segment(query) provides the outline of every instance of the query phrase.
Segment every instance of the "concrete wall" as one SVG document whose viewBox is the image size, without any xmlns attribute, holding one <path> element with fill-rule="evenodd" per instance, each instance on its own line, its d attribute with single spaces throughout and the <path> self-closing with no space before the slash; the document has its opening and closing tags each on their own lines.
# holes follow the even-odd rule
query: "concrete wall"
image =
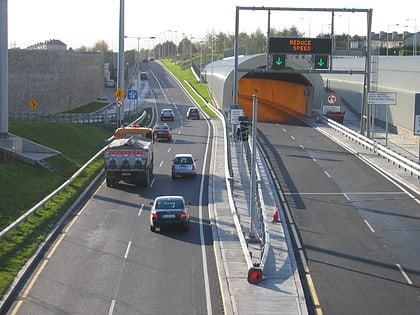
<svg viewBox="0 0 420 315">
<path fill-rule="evenodd" d="M 40 113 L 58 113 L 76 108 L 95 100 L 104 94 L 104 58 L 102 53 L 88 53 L 69 51 L 47 50 L 32 50 L 10 49 L 8 55 L 9 72 L 8 76 L 9 88 L 9 112 L 27 112 L 32 111 Z M 28 104 L 33 98 L 39 105 L 37 109 L 32 109 Z"/>
<path fill-rule="evenodd" d="M 405 131 L 412 134 L 414 127 L 414 110 L 415 94 L 420 92 L 419 81 L 420 83 L 420 56 L 380 56 L 377 60 L 377 65 L 372 65 L 372 71 L 377 67 L 377 81 L 371 85 L 371 90 L 379 92 L 393 92 L 397 93 L 397 104 L 388 106 L 383 105 L 379 105 L 372 109 L 375 116 L 382 123 L 386 122 L 387 109 L 388 111 L 388 123 L 399 131 Z M 363 94 L 363 75 L 321 74 L 326 85 L 338 94 L 360 114 Z M 333 64 L 334 70 L 344 70 L 351 69 L 364 70 L 365 58 L 338 58 L 333 60 Z"/>
</svg>

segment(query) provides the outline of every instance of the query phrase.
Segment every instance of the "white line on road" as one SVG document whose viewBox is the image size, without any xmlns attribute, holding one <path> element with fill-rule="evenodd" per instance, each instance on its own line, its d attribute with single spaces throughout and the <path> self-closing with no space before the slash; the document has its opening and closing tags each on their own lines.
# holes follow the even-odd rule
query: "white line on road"
<svg viewBox="0 0 420 315">
<path fill-rule="evenodd" d="M 159 168 L 161 168 L 164 162 L 165 161 L 161 161 L 159 165 Z"/>
<path fill-rule="evenodd" d="M 144 207 L 144 204 L 141 204 L 141 205 L 138 212 L 138 216 L 141 216 L 142 211 Z"/>
<path fill-rule="evenodd" d="M 131 246 L 132 242 L 130 240 L 129 243 L 128 243 L 124 257 L 124 259 L 127 259 Z"/>
<path fill-rule="evenodd" d="M 109 310 L 108 315 L 112 315 L 113 313 L 114 308 L 115 304 L 116 301 L 114 300 L 112 300 L 111 303 Z"/>
<path fill-rule="evenodd" d="M 325 173 L 327 177 L 331 178 L 331 175 L 326 171 L 323 172 Z"/>
<path fill-rule="evenodd" d="M 365 223 L 371 231 L 371 232 L 375 233 L 375 231 L 368 221 L 366 220 L 364 220 Z"/>
<path fill-rule="evenodd" d="M 408 284 L 412 285 L 413 283 L 408 276 L 402 267 L 398 264 L 396 264 L 396 265 L 406 280 Z"/>
</svg>

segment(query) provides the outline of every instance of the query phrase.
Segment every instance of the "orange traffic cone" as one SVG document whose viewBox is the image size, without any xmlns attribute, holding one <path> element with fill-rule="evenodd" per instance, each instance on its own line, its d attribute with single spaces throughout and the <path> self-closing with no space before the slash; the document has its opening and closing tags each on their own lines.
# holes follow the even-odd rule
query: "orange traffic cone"
<svg viewBox="0 0 420 315">
<path fill-rule="evenodd" d="M 279 217 L 278 204 L 276 203 L 272 219 L 271 223 L 272 222 L 279 222 Z"/>
</svg>

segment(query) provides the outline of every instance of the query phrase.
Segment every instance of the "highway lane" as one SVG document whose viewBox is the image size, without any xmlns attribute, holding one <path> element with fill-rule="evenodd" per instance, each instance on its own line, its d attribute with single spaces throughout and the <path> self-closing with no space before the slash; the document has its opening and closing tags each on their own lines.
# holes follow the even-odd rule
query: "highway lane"
<svg viewBox="0 0 420 315">
<path fill-rule="evenodd" d="M 420 245 L 418 241 L 420 234 L 420 216 L 418 203 L 399 186 L 384 177 L 380 173 L 368 166 L 364 162 L 312 128 L 292 118 L 279 124 L 259 123 L 259 139 L 267 153 L 277 177 L 280 182 L 297 228 L 323 314 L 416 314 L 420 308 Z"/>
<path fill-rule="evenodd" d="M 176 121 L 168 122 L 173 132 L 173 139 L 171 143 L 158 142 L 155 146 L 154 178 L 150 186 L 145 188 L 122 184 L 116 190 L 102 184 L 72 221 L 66 226 L 55 245 L 41 263 L 40 267 L 19 297 L 14 309 L 17 314 L 199 314 L 222 314 L 222 304 L 213 249 L 213 242 L 207 212 L 207 172 L 209 162 L 207 140 L 211 134 L 206 120 L 190 121 L 185 120 L 187 108 L 193 105 L 180 89 L 175 81 L 157 63 L 150 66 L 149 85 L 154 91 L 158 113 L 163 106 L 173 108 L 176 114 Z M 170 229 L 154 233 L 150 231 L 149 224 L 150 203 L 155 196 L 165 194 L 181 194 L 190 202 L 191 224 L 189 231 Z M 198 175 L 195 179 L 172 179 L 170 175 L 170 165 L 173 154 L 182 152 L 193 153 L 197 159 Z"/>
</svg>

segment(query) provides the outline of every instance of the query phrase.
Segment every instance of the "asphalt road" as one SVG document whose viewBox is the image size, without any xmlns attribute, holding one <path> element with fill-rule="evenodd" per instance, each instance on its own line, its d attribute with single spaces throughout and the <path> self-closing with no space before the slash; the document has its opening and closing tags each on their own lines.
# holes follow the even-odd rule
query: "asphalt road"
<svg viewBox="0 0 420 315">
<path fill-rule="evenodd" d="M 194 105 L 168 73 L 156 63 L 149 63 L 149 84 L 142 84 L 142 88 L 152 88 L 157 100 L 149 100 L 159 113 L 161 108 L 172 108 L 177 116 L 174 122 L 168 122 L 173 132 L 173 140 L 169 143 L 159 142 L 154 145 L 154 178 L 149 188 L 120 184 L 117 189 L 108 187 L 103 183 L 64 230 L 20 296 L 12 311 L 16 314 L 195 314 L 219 314 L 223 312 L 213 249 L 213 241 L 207 213 L 207 175 L 211 148 L 207 142 L 210 136 L 209 125 L 205 119 L 190 121 L 186 119 L 187 108 Z M 156 196 L 165 194 L 182 195 L 190 202 L 191 224 L 189 231 L 170 229 L 154 233 L 150 231 L 149 217 L 150 203 Z M 197 158 L 198 176 L 194 179 L 172 179 L 170 173 L 171 160 L 175 154 L 184 152 L 191 153 Z"/>
<path fill-rule="evenodd" d="M 259 123 L 259 139 L 268 155 L 270 161 L 283 190 L 301 241 L 323 314 L 418 314 L 420 309 L 420 220 L 418 205 L 403 189 L 374 170 L 358 158 L 315 130 L 299 121 L 290 118 L 282 123 L 275 124 Z"/>
</svg>

